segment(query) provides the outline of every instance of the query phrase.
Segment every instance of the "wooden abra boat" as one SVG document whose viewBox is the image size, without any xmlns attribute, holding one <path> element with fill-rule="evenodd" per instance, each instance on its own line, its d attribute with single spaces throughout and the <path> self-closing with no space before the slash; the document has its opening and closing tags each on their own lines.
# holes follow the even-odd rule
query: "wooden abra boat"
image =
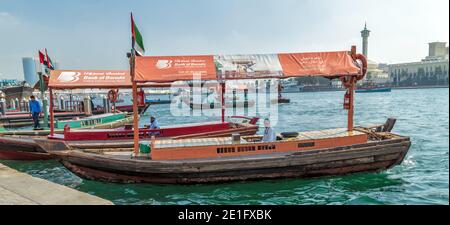
<svg viewBox="0 0 450 225">
<path fill-rule="evenodd" d="M 43 160 L 53 158 L 40 147 L 36 144 L 35 139 L 47 140 L 47 136 L 51 132 L 48 130 L 28 130 L 6 131 L 7 130 L 0 132 L 0 159 L 7 160 Z M 127 117 L 123 112 L 119 114 L 107 114 L 88 117 L 77 120 L 72 120 L 56 121 L 54 126 L 58 127 L 65 126 L 66 129 L 55 129 L 54 133 L 63 134 L 70 124 L 75 130 L 80 129 L 84 129 L 84 132 L 94 129 L 108 129 L 122 127 L 131 122 L 131 117 Z"/>
<path fill-rule="evenodd" d="M 384 130 L 378 133 L 374 129 L 360 128 L 350 132 L 345 128 L 310 132 L 291 133 L 280 136 L 278 141 L 266 143 L 260 142 L 261 136 L 234 137 L 174 140 L 154 140 L 150 155 L 133 158 L 131 149 L 119 151 L 97 150 L 74 150 L 54 152 L 61 160 L 64 166 L 82 178 L 112 182 L 131 183 L 171 183 L 184 184 L 220 182 L 299 177 L 312 177 L 328 175 L 339 175 L 366 171 L 373 172 L 390 168 L 402 162 L 411 144 L 409 138 L 394 134 Z"/>
<path fill-rule="evenodd" d="M 133 130 L 130 126 L 114 129 L 72 129 L 66 125 L 62 134 L 55 134 L 49 139 L 46 137 L 38 137 L 19 135 L 8 135 L 0 136 L 0 159 L 9 160 L 44 160 L 53 158 L 47 151 L 52 152 L 54 147 L 46 142 L 51 142 L 51 139 L 55 140 L 59 140 L 71 148 L 86 148 L 90 149 L 117 148 L 121 149 L 133 147 Z M 243 135 L 254 135 L 258 130 L 257 122 L 260 118 L 234 117 L 243 120 L 239 122 L 223 122 L 195 123 L 182 125 L 161 127 L 161 129 L 155 130 L 143 128 L 140 129 L 140 138 L 149 140 L 152 135 L 161 138 L 171 138 L 178 139 L 200 137 L 225 137 L 237 133 Z"/>
<path fill-rule="evenodd" d="M 152 138 L 150 144 L 139 142 L 140 133 L 136 130 L 134 136 L 133 152 L 129 149 L 75 149 L 62 142 L 49 143 L 48 149 L 60 150 L 51 153 L 60 158 L 63 165 L 81 177 L 112 182 L 180 183 L 186 184 L 299 177 L 309 177 L 378 171 L 390 168 L 402 162 L 411 145 L 410 138 L 391 133 L 395 120 L 391 119 L 383 125 L 375 127 L 353 127 L 354 92 L 357 81 L 363 78 L 367 70 L 367 62 L 364 56 L 356 53 L 356 46 L 349 52 L 306 53 L 248 56 L 239 60 L 249 67 L 256 65 L 279 60 L 283 71 L 276 70 L 270 71 L 243 70 L 238 66 L 236 71 L 230 70 L 231 66 L 224 69 L 223 65 L 234 65 L 236 56 L 205 56 L 205 63 L 198 66 L 217 69 L 205 71 L 202 79 L 221 80 L 232 79 L 277 78 L 298 77 L 314 74 L 331 78 L 340 78 L 347 90 L 344 100 L 344 109 L 348 110 L 348 128 L 296 133 L 283 133 L 277 137 L 277 141 L 263 142 L 261 136 L 241 136 L 236 134 L 231 137 L 215 138 L 200 138 L 177 140 L 170 139 L 166 140 Z M 156 61 L 165 59 L 165 57 L 136 57 L 132 51 L 130 63 L 133 78 L 135 68 L 140 76 L 134 78 L 133 82 L 171 82 L 186 79 L 185 70 L 171 71 L 169 77 L 166 70 L 161 71 L 152 67 Z M 169 60 L 198 61 L 198 56 L 185 56 L 181 57 L 171 56 Z M 136 83 L 133 89 L 133 96 L 137 93 Z M 177 79 L 173 74 L 183 74 Z M 222 81 L 222 93 L 226 84 Z M 257 58 L 265 58 L 262 63 Z M 321 60 L 309 60 L 313 58 Z"/>
</svg>

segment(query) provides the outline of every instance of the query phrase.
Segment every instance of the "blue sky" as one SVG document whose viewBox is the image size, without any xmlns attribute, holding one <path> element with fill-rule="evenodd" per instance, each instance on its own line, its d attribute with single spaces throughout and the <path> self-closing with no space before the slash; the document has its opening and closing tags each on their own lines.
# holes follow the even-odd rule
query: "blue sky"
<svg viewBox="0 0 450 225">
<path fill-rule="evenodd" d="M 127 69 L 126 51 L 130 49 L 130 36 L 129 13 L 133 11 L 137 23 L 143 35 L 148 55 L 232 54 L 347 50 L 352 45 L 356 45 L 361 49 L 360 32 L 366 20 L 372 33 L 369 42 L 369 58 L 379 62 L 395 63 L 421 60 L 427 53 L 427 43 L 433 41 L 449 41 L 449 0 L 443 0 L 131 0 L 127 1 L 111 0 L 0 0 L 0 76 L 4 78 L 23 78 L 21 56 L 35 56 L 37 49 L 48 48 L 50 55 L 61 64 L 62 69 Z"/>
</svg>

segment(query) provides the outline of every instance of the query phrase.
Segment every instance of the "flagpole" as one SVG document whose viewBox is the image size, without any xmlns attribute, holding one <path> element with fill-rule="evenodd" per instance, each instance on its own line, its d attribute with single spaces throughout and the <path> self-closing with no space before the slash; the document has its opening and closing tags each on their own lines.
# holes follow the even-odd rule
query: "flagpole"
<svg viewBox="0 0 450 225">
<path fill-rule="evenodd" d="M 41 59 L 40 52 L 38 49 L 38 56 L 40 60 L 40 62 L 38 67 L 37 74 L 39 78 L 39 83 L 41 95 L 42 104 L 44 113 L 43 127 L 48 128 L 48 115 L 47 106 L 47 102 L 45 99 L 45 89 L 46 89 L 44 77 L 42 70 L 42 64 Z"/>
<path fill-rule="evenodd" d="M 135 70 L 136 54 L 142 55 L 144 53 L 142 52 L 136 52 L 135 45 L 136 37 L 136 33 L 133 15 L 131 12 L 131 22 L 132 42 L 132 46 L 130 60 L 130 72 L 132 84 L 133 106 L 133 119 L 134 141 L 134 156 L 138 156 L 139 154 L 139 121 L 138 104 L 137 83 L 135 80 Z"/>
<path fill-rule="evenodd" d="M 137 88 L 137 84 L 135 80 L 135 60 L 136 54 L 134 49 L 131 50 L 130 65 L 130 73 L 132 81 L 132 85 L 133 103 L 133 119 L 134 139 L 134 155 L 138 157 L 139 151 L 139 124 L 138 105 Z"/>
</svg>

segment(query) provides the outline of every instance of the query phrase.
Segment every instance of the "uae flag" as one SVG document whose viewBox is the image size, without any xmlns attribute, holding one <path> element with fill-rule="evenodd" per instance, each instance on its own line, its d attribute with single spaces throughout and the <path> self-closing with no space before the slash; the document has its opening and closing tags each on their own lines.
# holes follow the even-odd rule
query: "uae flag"
<svg viewBox="0 0 450 225">
<path fill-rule="evenodd" d="M 38 49 L 39 59 L 41 64 L 46 65 L 47 65 L 47 60 L 46 62 L 45 55 L 39 50 Z"/>
<path fill-rule="evenodd" d="M 47 50 L 48 49 L 45 49 L 46 57 L 46 65 L 48 69 L 53 70 L 54 70 L 54 66 L 53 63 L 48 55 Z"/>
<path fill-rule="evenodd" d="M 142 36 L 134 21 L 133 14 L 131 14 L 131 22 L 132 40 L 132 47 L 135 51 L 137 55 L 141 56 L 145 54 L 145 50 L 143 41 Z"/>
</svg>

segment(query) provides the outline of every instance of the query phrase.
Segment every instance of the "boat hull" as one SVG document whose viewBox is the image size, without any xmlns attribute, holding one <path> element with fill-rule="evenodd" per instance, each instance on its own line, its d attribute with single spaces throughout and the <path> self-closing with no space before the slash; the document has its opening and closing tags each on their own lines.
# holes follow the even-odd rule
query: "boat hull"
<svg viewBox="0 0 450 225">
<path fill-rule="evenodd" d="M 0 160 L 19 160 L 26 161 L 43 160 L 47 160 L 55 158 L 55 156 L 47 153 L 40 147 L 35 143 L 34 139 L 27 137 L 0 137 Z"/>
<path fill-rule="evenodd" d="M 405 157 L 411 145 L 409 138 L 405 137 L 400 139 L 375 142 L 328 149 L 311 150 L 298 152 L 242 157 L 196 160 L 161 161 L 132 159 L 128 156 L 120 158 L 77 151 L 67 151 L 57 153 L 63 165 L 79 176 L 88 179 L 110 182 L 127 183 L 147 183 L 186 184 L 209 183 L 287 178 L 300 178 L 341 175 L 362 172 L 376 172 L 390 168 L 401 163 Z"/>
</svg>

